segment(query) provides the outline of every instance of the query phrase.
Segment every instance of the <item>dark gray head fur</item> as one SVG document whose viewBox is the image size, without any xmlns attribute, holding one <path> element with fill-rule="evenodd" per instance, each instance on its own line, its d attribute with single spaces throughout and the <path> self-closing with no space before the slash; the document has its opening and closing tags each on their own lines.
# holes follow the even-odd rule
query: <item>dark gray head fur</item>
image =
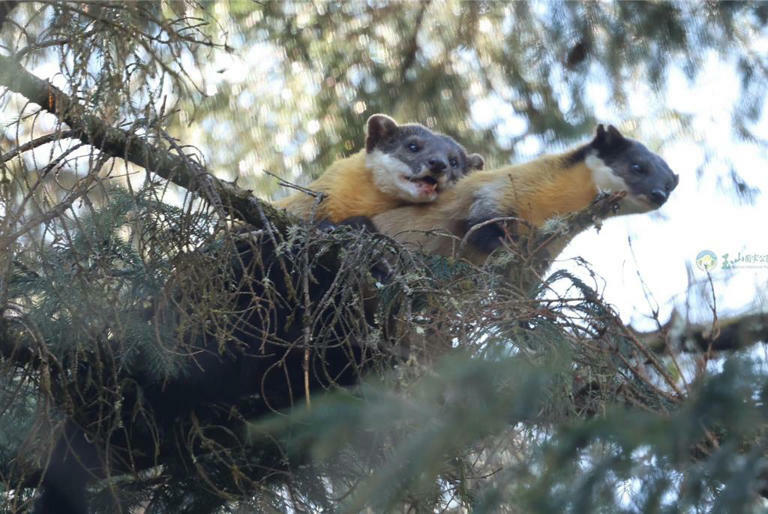
<svg viewBox="0 0 768 514">
<path fill-rule="evenodd" d="M 608 166 L 612 169 L 614 174 L 619 177 L 625 182 L 630 194 L 637 196 L 643 196 L 655 206 L 661 206 L 668 198 L 679 182 L 679 176 L 675 174 L 661 157 L 647 149 L 644 145 L 632 139 L 624 137 L 614 126 L 610 125 L 606 128 L 602 125 L 598 125 L 594 139 L 588 144 L 586 148 L 596 150 L 596 155 Z"/>
<path fill-rule="evenodd" d="M 368 119 L 367 126 L 366 151 L 369 153 L 378 150 L 406 164 L 411 170 L 412 176 L 421 177 L 430 175 L 436 178 L 446 174 L 447 182 L 454 182 L 473 169 L 482 169 L 484 162 L 479 154 L 467 154 L 464 148 L 449 136 L 434 132 L 419 124 L 405 124 L 399 125 L 391 118 L 382 114 L 375 114 Z"/>
</svg>

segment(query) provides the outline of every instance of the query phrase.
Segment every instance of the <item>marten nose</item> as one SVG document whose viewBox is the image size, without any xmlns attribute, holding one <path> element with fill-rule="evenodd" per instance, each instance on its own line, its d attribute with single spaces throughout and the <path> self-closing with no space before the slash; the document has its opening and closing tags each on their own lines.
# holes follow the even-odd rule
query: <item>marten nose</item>
<svg viewBox="0 0 768 514">
<path fill-rule="evenodd" d="M 430 171 L 436 174 L 440 174 L 447 168 L 447 164 L 443 160 L 439 159 L 433 159 L 428 159 L 428 164 Z"/>
<path fill-rule="evenodd" d="M 659 206 L 661 206 L 667 199 L 667 193 L 660 189 L 654 189 L 650 194 L 650 198 L 652 202 Z"/>
</svg>

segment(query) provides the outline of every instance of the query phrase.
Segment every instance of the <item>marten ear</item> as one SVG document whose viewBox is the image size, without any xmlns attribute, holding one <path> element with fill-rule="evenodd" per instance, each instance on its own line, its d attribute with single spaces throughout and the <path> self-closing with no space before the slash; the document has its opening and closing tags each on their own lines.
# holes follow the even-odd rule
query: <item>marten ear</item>
<svg viewBox="0 0 768 514">
<path fill-rule="evenodd" d="M 374 114 L 368 118 L 367 125 L 366 150 L 369 154 L 382 140 L 392 137 L 395 133 L 398 127 L 397 123 L 391 118 L 383 114 Z"/>
<path fill-rule="evenodd" d="M 484 159 L 480 154 L 474 153 L 467 156 L 467 170 L 482 170 L 484 166 Z"/>
<path fill-rule="evenodd" d="M 601 149 L 609 149 L 623 146 L 626 142 L 626 140 L 622 134 L 612 125 L 608 125 L 607 130 L 602 124 L 599 124 L 596 130 L 596 134 L 591 143 L 594 148 Z"/>
</svg>

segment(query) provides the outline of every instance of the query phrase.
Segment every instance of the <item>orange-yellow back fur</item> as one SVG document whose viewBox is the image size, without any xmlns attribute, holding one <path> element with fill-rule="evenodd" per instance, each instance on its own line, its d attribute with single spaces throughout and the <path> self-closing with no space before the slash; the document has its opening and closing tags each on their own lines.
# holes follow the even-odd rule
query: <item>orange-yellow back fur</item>
<svg viewBox="0 0 768 514">
<path fill-rule="evenodd" d="M 404 206 L 375 216 L 372 221 L 381 232 L 394 237 L 402 242 L 418 244 L 426 252 L 449 256 L 454 254 L 458 240 L 464 236 L 465 224 L 474 205 L 480 204 L 488 207 L 488 213 L 498 217 L 513 216 L 524 220 L 535 227 L 540 227 L 547 219 L 576 212 L 586 208 L 593 202 L 598 193 L 592 177 L 592 171 L 582 160 L 571 165 L 567 165 L 570 153 L 546 156 L 525 164 L 513 165 L 486 171 L 478 171 L 459 180 L 453 189 L 443 193 L 434 204 Z M 479 264 L 486 256 L 477 254 L 471 249 L 465 248 L 465 256 Z M 425 236 L 425 232 L 437 234 L 443 233 L 442 237 Z M 525 233 L 525 227 L 521 225 L 520 230 Z M 444 236 L 450 233 L 454 238 Z"/>
<path fill-rule="evenodd" d="M 318 178 L 306 187 L 310 190 L 326 194 L 325 198 L 318 204 L 316 198 L 301 191 L 274 203 L 276 207 L 283 208 L 304 219 L 313 218 L 319 220 L 326 219 L 334 223 L 338 223 L 349 217 L 358 216 L 372 217 L 377 214 L 403 205 L 402 201 L 380 191 L 373 181 L 372 172 L 365 166 L 366 151 L 362 150 L 352 156 L 336 161 Z"/>
<path fill-rule="evenodd" d="M 506 215 L 514 215 L 525 220 L 532 225 L 539 227 L 547 220 L 553 217 L 578 211 L 588 207 L 595 198 L 598 192 L 592 177 L 592 170 L 582 161 L 565 168 L 566 155 L 557 155 L 544 157 L 529 163 L 509 166 L 470 176 L 461 182 L 461 187 L 457 189 L 457 194 L 470 195 L 484 186 L 498 188 L 500 201 L 498 204 Z"/>
</svg>

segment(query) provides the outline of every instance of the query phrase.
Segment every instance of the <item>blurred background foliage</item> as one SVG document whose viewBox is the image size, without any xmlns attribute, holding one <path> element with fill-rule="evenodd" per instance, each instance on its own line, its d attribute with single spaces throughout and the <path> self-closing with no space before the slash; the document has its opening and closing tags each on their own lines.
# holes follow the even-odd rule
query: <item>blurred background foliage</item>
<svg viewBox="0 0 768 514">
<path fill-rule="evenodd" d="M 639 132 L 654 150 L 674 140 L 708 141 L 689 113 L 666 101 L 671 73 L 682 72 L 693 88 L 700 71 L 713 59 L 738 77 L 739 88 L 726 118 L 717 120 L 737 140 L 763 150 L 768 139 L 760 132 L 768 74 L 767 2 L 485 2 L 431 1 L 269 2 L 230 1 L 104 2 L 0 2 L 0 51 L 73 96 L 99 118 L 173 151 L 181 149 L 217 175 L 268 198 L 283 194 L 274 175 L 305 184 L 336 158 L 361 148 L 366 117 L 379 111 L 449 133 L 493 166 L 524 159 L 586 139 L 598 122 L 619 120 L 627 133 Z M 475 279 L 486 289 L 455 298 L 439 312 L 462 329 L 448 334 L 446 343 L 463 351 L 427 367 L 413 362 L 353 397 L 339 392 L 288 418 L 254 419 L 247 430 L 254 449 L 236 464 L 249 471 L 269 461 L 263 440 L 281 441 L 280 466 L 249 483 L 245 494 L 201 492 L 199 477 L 155 474 L 119 478 L 124 506 L 156 512 L 250 511 L 557 512 L 759 512 L 766 507 L 765 398 L 768 374 L 762 349 L 740 347 L 765 341 L 765 319 L 754 318 L 727 353 L 711 346 L 720 327 L 710 318 L 710 333 L 695 327 L 705 349 L 690 346 L 689 327 L 658 326 L 668 349 L 658 354 L 638 350 L 645 337 L 628 331 L 589 286 L 567 273 L 551 278 L 568 284 L 562 297 L 539 302 L 494 289 L 491 279 Z M 122 342 L 126 368 L 150 362 L 149 376 L 164 377 L 177 369 L 147 342 L 169 327 L 145 323 L 146 299 L 161 294 L 179 256 L 214 239 L 221 227 L 196 196 L 67 138 L 66 128 L 18 95 L 0 92 L 1 267 L 0 296 L 6 319 L 27 320 L 56 357 L 70 345 L 95 343 L 106 333 Z M 8 509 L 18 508 L 33 492 L 16 488 L 20 453 L 44 442 L 61 413 L 50 414 L 47 378 L 4 357 L 0 398 L 0 467 Z M 760 191 L 734 168 L 722 180 L 724 192 L 751 203 Z M 109 512 L 114 482 L 93 489 L 93 505 Z M 238 482 L 240 468 L 209 466 L 207 479 Z M 710 159 L 729 159 L 716 144 L 702 149 Z M 53 141 L 32 150 L 22 146 L 40 136 Z M 434 290 L 462 291 L 446 277 Z M 442 328 L 435 303 L 435 322 L 425 330 Z M 299 463 L 286 474 L 284 462 Z"/>
<path fill-rule="evenodd" d="M 59 70 L 67 88 L 108 119 L 141 124 L 163 115 L 163 126 L 182 141 L 200 148 L 214 171 L 269 196 L 277 184 L 264 170 L 292 179 L 316 176 L 334 159 L 360 149 L 366 117 L 384 111 L 403 121 L 415 120 L 450 134 L 498 165 L 585 138 L 608 108 L 611 120 L 618 118 L 631 131 L 649 118 L 677 128 L 670 134 L 696 136 L 687 116 L 664 102 L 669 68 L 680 69 L 692 80 L 711 56 L 733 65 L 742 86 L 728 122 L 739 137 L 762 145 L 765 140 L 753 132 L 762 112 L 766 72 L 764 27 L 768 8 L 763 2 L 512 2 L 508 4 L 493 2 L 178 2 L 110 5 L 89 1 L 39 9 L 36 4 L 21 5 L 26 38 L 5 27 L 3 45 L 32 64 L 55 58 L 66 65 Z M 652 112 L 642 112 L 643 120 L 626 116 L 628 96 L 640 84 L 646 84 L 655 99 Z M 48 47 L 32 49 L 41 35 Z M 79 37 L 69 41 L 74 29 Z"/>
<path fill-rule="evenodd" d="M 711 53 L 736 64 L 743 86 L 731 120 L 740 137 L 756 141 L 753 124 L 761 116 L 765 87 L 764 25 L 768 10 L 763 3 L 569 2 L 426 2 L 266 3 L 263 9 L 231 10 L 227 19 L 214 10 L 217 19 L 229 29 L 226 43 L 234 50 L 233 64 L 221 66 L 215 92 L 208 98 L 185 98 L 199 103 L 198 119 L 216 128 L 200 140 L 207 146 L 229 150 L 223 154 L 210 152 L 214 169 L 236 170 L 255 181 L 260 192 L 275 181 L 258 177 L 262 168 L 287 177 L 315 176 L 334 159 L 360 148 L 365 118 L 376 112 L 390 113 L 400 120 L 416 120 L 454 136 L 498 165 L 584 138 L 595 128 L 597 108 L 610 108 L 610 119 L 620 118 L 630 131 L 641 122 L 626 116 L 628 96 L 638 82 L 646 82 L 659 103 L 654 113 L 641 113 L 690 134 L 687 116 L 664 102 L 668 67 L 680 67 L 691 80 Z M 608 94 L 598 96 L 589 87 L 599 83 Z M 222 118 L 231 122 L 221 127 Z"/>
</svg>

